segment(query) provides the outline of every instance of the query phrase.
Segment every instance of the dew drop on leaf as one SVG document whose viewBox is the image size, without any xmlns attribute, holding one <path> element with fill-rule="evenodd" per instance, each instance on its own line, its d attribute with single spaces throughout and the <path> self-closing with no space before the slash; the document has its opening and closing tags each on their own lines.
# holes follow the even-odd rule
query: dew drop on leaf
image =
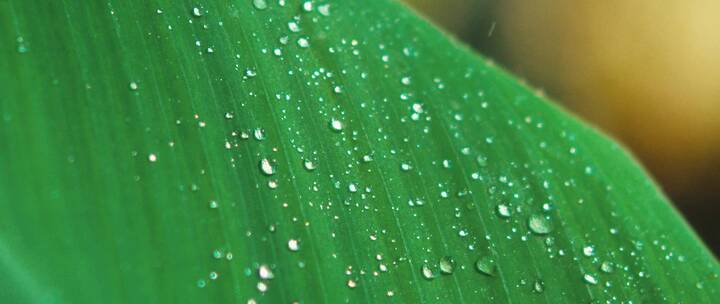
<svg viewBox="0 0 720 304">
<path fill-rule="evenodd" d="M 139 84 L 138 86 L 137 82 L 133 81 L 129 83 L 129 89 L 132 91 L 137 91 L 139 88 Z"/>
<path fill-rule="evenodd" d="M 501 204 L 497 206 L 497 210 L 498 214 L 502 217 L 507 218 L 511 216 L 511 212 L 509 207 L 508 206 L 504 204 Z"/>
<path fill-rule="evenodd" d="M 429 266 L 425 265 L 424 264 L 421 268 L 421 272 L 424 278 L 430 280 L 431 280 L 434 278 L 434 274 L 432 270 Z"/>
<path fill-rule="evenodd" d="M 543 216 L 534 214 L 529 217 L 528 222 L 528 226 L 531 231 L 536 234 L 540 234 L 541 235 L 550 233 L 552 230 L 552 226 L 549 220 Z"/>
<path fill-rule="evenodd" d="M 299 242 L 298 240 L 294 239 L 290 239 L 288 242 L 288 248 L 289 250 L 294 252 L 299 250 L 300 247 Z"/>
<path fill-rule="evenodd" d="M 441 273 L 446 274 L 452 274 L 454 270 L 454 262 L 452 258 L 447 256 L 440 259 L 439 264 Z"/>
<path fill-rule="evenodd" d="M 587 283 L 592 285 L 596 285 L 598 282 L 596 277 L 592 275 L 588 274 L 585 274 L 583 277 L 584 281 Z"/>
<path fill-rule="evenodd" d="M 331 118 L 330 125 L 331 129 L 337 132 L 341 131 L 344 127 L 342 122 L 338 120 L 333 118 L 332 120 Z"/>
<path fill-rule="evenodd" d="M 542 293 L 544 290 L 544 282 L 541 280 L 536 280 L 533 285 L 533 290 L 538 293 Z"/>
<path fill-rule="evenodd" d="M 313 161 L 309 160 L 305 160 L 304 163 L 304 168 L 308 171 L 312 171 L 316 169 L 316 165 Z"/>
<path fill-rule="evenodd" d="M 275 169 L 267 158 L 263 158 L 260 162 L 260 168 L 263 174 L 270 176 L 274 174 L 275 174 Z"/>
<path fill-rule="evenodd" d="M 260 10 L 264 10 L 267 9 L 268 6 L 266 0 L 253 0 L 253 5 L 256 9 Z"/>
<path fill-rule="evenodd" d="M 604 273 L 609 273 L 613 272 L 614 268 L 613 264 L 612 263 L 608 261 L 605 261 L 601 263 L 600 267 L 601 271 L 606 272 Z"/>
<path fill-rule="evenodd" d="M 261 279 L 265 280 L 269 280 L 274 278 L 274 275 L 272 271 L 268 265 L 264 264 L 262 264 L 258 269 L 258 275 Z"/>
<path fill-rule="evenodd" d="M 480 272 L 486 275 L 490 276 L 494 276 L 496 271 L 496 266 L 494 261 L 491 257 L 487 256 L 478 259 L 475 264 L 476 269 Z"/>
</svg>

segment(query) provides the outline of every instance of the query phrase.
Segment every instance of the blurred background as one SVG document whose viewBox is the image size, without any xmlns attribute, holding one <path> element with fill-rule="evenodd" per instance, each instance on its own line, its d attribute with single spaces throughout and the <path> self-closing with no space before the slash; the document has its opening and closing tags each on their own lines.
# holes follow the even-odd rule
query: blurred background
<svg viewBox="0 0 720 304">
<path fill-rule="evenodd" d="M 611 134 L 633 150 L 716 255 L 720 253 L 720 0 L 633 0 L 584 1 L 564 0 L 403 0 L 458 38 L 547 94 L 567 108 Z"/>
</svg>

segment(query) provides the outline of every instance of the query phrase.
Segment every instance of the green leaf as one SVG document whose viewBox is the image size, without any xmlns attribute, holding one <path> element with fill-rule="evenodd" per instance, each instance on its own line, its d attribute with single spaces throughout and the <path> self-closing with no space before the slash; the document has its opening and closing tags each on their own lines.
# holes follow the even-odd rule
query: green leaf
<svg viewBox="0 0 720 304">
<path fill-rule="evenodd" d="M 499 68 L 455 42 L 399 4 L 388 0 L 339 1 L 184 1 L 154 0 L 62 1 L 13 0 L 0 2 L 0 265 L 0 303 L 338 303 L 480 303 L 484 302 L 511 303 L 719 303 L 718 263 L 640 167 L 623 148 L 561 110 Z"/>
</svg>

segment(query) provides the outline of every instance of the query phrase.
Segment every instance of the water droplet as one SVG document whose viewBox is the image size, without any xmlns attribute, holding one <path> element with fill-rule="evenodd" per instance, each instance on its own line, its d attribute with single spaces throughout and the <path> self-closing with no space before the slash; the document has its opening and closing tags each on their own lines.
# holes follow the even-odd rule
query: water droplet
<svg viewBox="0 0 720 304">
<path fill-rule="evenodd" d="M 308 48 L 310 45 L 310 43 L 308 39 L 309 38 L 301 37 L 297 40 L 297 44 L 302 48 Z"/>
<path fill-rule="evenodd" d="M 267 9 L 268 6 L 266 0 L 253 0 L 253 4 L 255 8 L 259 10 L 263 10 Z"/>
<path fill-rule="evenodd" d="M 593 275 L 587 274 L 586 273 L 583 277 L 584 281 L 589 284 L 594 285 L 595 285 L 598 283 L 597 279 Z"/>
<path fill-rule="evenodd" d="M 401 79 L 401 83 L 404 85 L 409 85 L 411 84 L 411 80 L 410 77 L 404 77 Z"/>
<path fill-rule="evenodd" d="M 316 164 L 310 160 L 305 160 L 304 162 L 304 166 L 306 170 L 311 171 L 315 170 L 316 168 Z"/>
<path fill-rule="evenodd" d="M 18 42 L 17 49 L 18 53 L 22 53 L 20 54 L 26 53 L 29 51 L 23 37 L 17 37 L 16 41 Z"/>
<path fill-rule="evenodd" d="M 588 257 L 593 256 L 594 254 L 594 246 L 589 245 L 584 247 L 583 248 L 583 254 Z"/>
<path fill-rule="evenodd" d="M 264 129 L 260 128 L 256 128 L 253 132 L 254 138 L 259 141 L 261 141 L 265 139 L 266 138 Z"/>
<path fill-rule="evenodd" d="M 268 265 L 264 264 L 262 264 L 258 269 L 258 274 L 261 279 L 265 280 L 269 280 L 274 278 L 274 275 L 272 271 Z"/>
<path fill-rule="evenodd" d="M 260 162 L 260 168 L 263 173 L 268 176 L 275 174 L 275 169 L 267 158 L 263 158 Z"/>
<path fill-rule="evenodd" d="M 425 265 L 423 265 L 421 269 L 421 272 L 424 278 L 430 280 L 431 280 L 434 278 L 434 274 L 432 270 L 429 266 Z"/>
<path fill-rule="evenodd" d="M 500 216 L 503 217 L 507 218 L 511 216 L 511 212 L 509 207 L 508 206 L 504 204 L 501 204 L 497 206 L 497 211 Z"/>
<path fill-rule="evenodd" d="M 353 287 L 354 289 L 357 285 L 357 282 L 351 279 L 347 281 L 347 286 L 352 289 Z"/>
<path fill-rule="evenodd" d="M 205 280 L 201 279 L 199 280 L 198 280 L 196 284 L 198 288 L 204 288 L 207 284 L 207 282 Z"/>
<path fill-rule="evenodd" d="M 552 226 L 549 220 L 543 216 L 539 215 L 531 215 L 528 220 L 528 226 L 531 231 L 536 234 L 549 234 L 552 230 Z"/>
<path fill-rule="evenodd" d="M 338 120 L 333 118 L 334 119 L 331 119 L 330 125 L 331 129 L 335 131 L 340 132 L 344 127 L 342 122 Z"/>
<path fill-rule="evenodd" d="M 480 272 L 486 275 L 490 276 L 494 276 L 496 271 L 496 266 L 494 261 L 491 257 L 487 256 L 478 259 L 475 264 L 476 269 Z"/>
<path fill-rule="evenodd" d="M 268 285 L 264 282 L 258 282 L 256 285 L 257 290 L 262 293 L 265 293 L 268 289 Z"/>
<path fill-rule="evenodd" d="M 330 5 L 328 4 L 323 4 L 325 5 L 321 5 L 318 7 L 318 11 L 321 15 L 325 16 L 329 16 L 330 12 Z"/>
<path fill-rule="evenodd" d="M 204 14 L 203 13 L 201 9 L 197 7 L 193 7 L 192 10 L 192 15 L 196 17 L 200 17 Z"/>
<path fill-rule="evenodd" d="M 219 276 L 218 273 L 213 271 L 214 272 L 210 272 L 209 277 L 212 280 L 214 280 L 218 279 Z"/>
<path fill-rule="evenodd" d="M 209 207 L 212 209 L 217 209 L 219 206 L 218 202 L 214 200 L 211 200 L 209 203 Z"/>
<path fill-rule="evenodd" d="M 310 1 L 305 1 L 302 6 L 303 10 L 307 12 L 311 12 L 313 9 L 313 3 Z"/>
<path fill-rule="evenodd" d="M 446 274 L 452 274 L 454 270 L 454 262 L 452 258 L 447 256 L 440 259 L 439 264 L 441 273 Z"/>
<path fill-rule="evenodd" d="M 600 267 L 601 271 L 605 272 L 606 273 L 610 273 L 614 271 L 614 266 L 611 262 L 607 261 L 605 261 L 601 263 Z"/>
<path fill-rule="evenodd" d="M 213 254 L 213 258 L 217 259 L 221 259 L 223 257 L 223 253 L 222 250 L 218 249 L 217 249 L 215 251 L 214 249 L 212 256 Z"/>
<path fill-rule="evenodd" d="M 148 155 L 148 160 L 151 162 L 155 162 L 157 161 L 157 157 L 156 154 L 152 153 Z"/>
<path fill-rule="evenodd" d="M 544 290 L 544 283 L 543 281 L 538 279 L 534 283 L 533 290 L 538 293 L 542 293 Z"/>
<path fill-rule="evenodd" d="M 133 81 L 129 83 L 129 89 L 133 91 L 137 91 L 139 88 L 139 84 L 138 86 L 137 82 Z"/>
<path fill-rule="evenodd" d="M 300 246 L 299 245 L 299 241 L 295 239 L 290 239 L 288 242 L 288 247 L 290 251 L 294 251 L 294 252 L 299 250 Z"/>
</svg>

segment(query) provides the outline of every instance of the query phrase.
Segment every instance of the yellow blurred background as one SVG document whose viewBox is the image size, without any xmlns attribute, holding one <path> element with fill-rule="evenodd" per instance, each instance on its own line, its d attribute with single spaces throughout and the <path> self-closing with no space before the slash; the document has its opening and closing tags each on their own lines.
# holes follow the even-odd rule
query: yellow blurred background
<svg viewBox="0 0 720 304">
<path fill-rule="evenodd" d="M 543 90 L 552 98 L 620 140 L 633 151 L 656 178 L 677 206 L 715 252 L 720 253 L 720 115 L 720 0 L 636 0 L 582 1 L 560 0 L 403 0 L 457 37 L 536 87 Z"/>
</svg>

